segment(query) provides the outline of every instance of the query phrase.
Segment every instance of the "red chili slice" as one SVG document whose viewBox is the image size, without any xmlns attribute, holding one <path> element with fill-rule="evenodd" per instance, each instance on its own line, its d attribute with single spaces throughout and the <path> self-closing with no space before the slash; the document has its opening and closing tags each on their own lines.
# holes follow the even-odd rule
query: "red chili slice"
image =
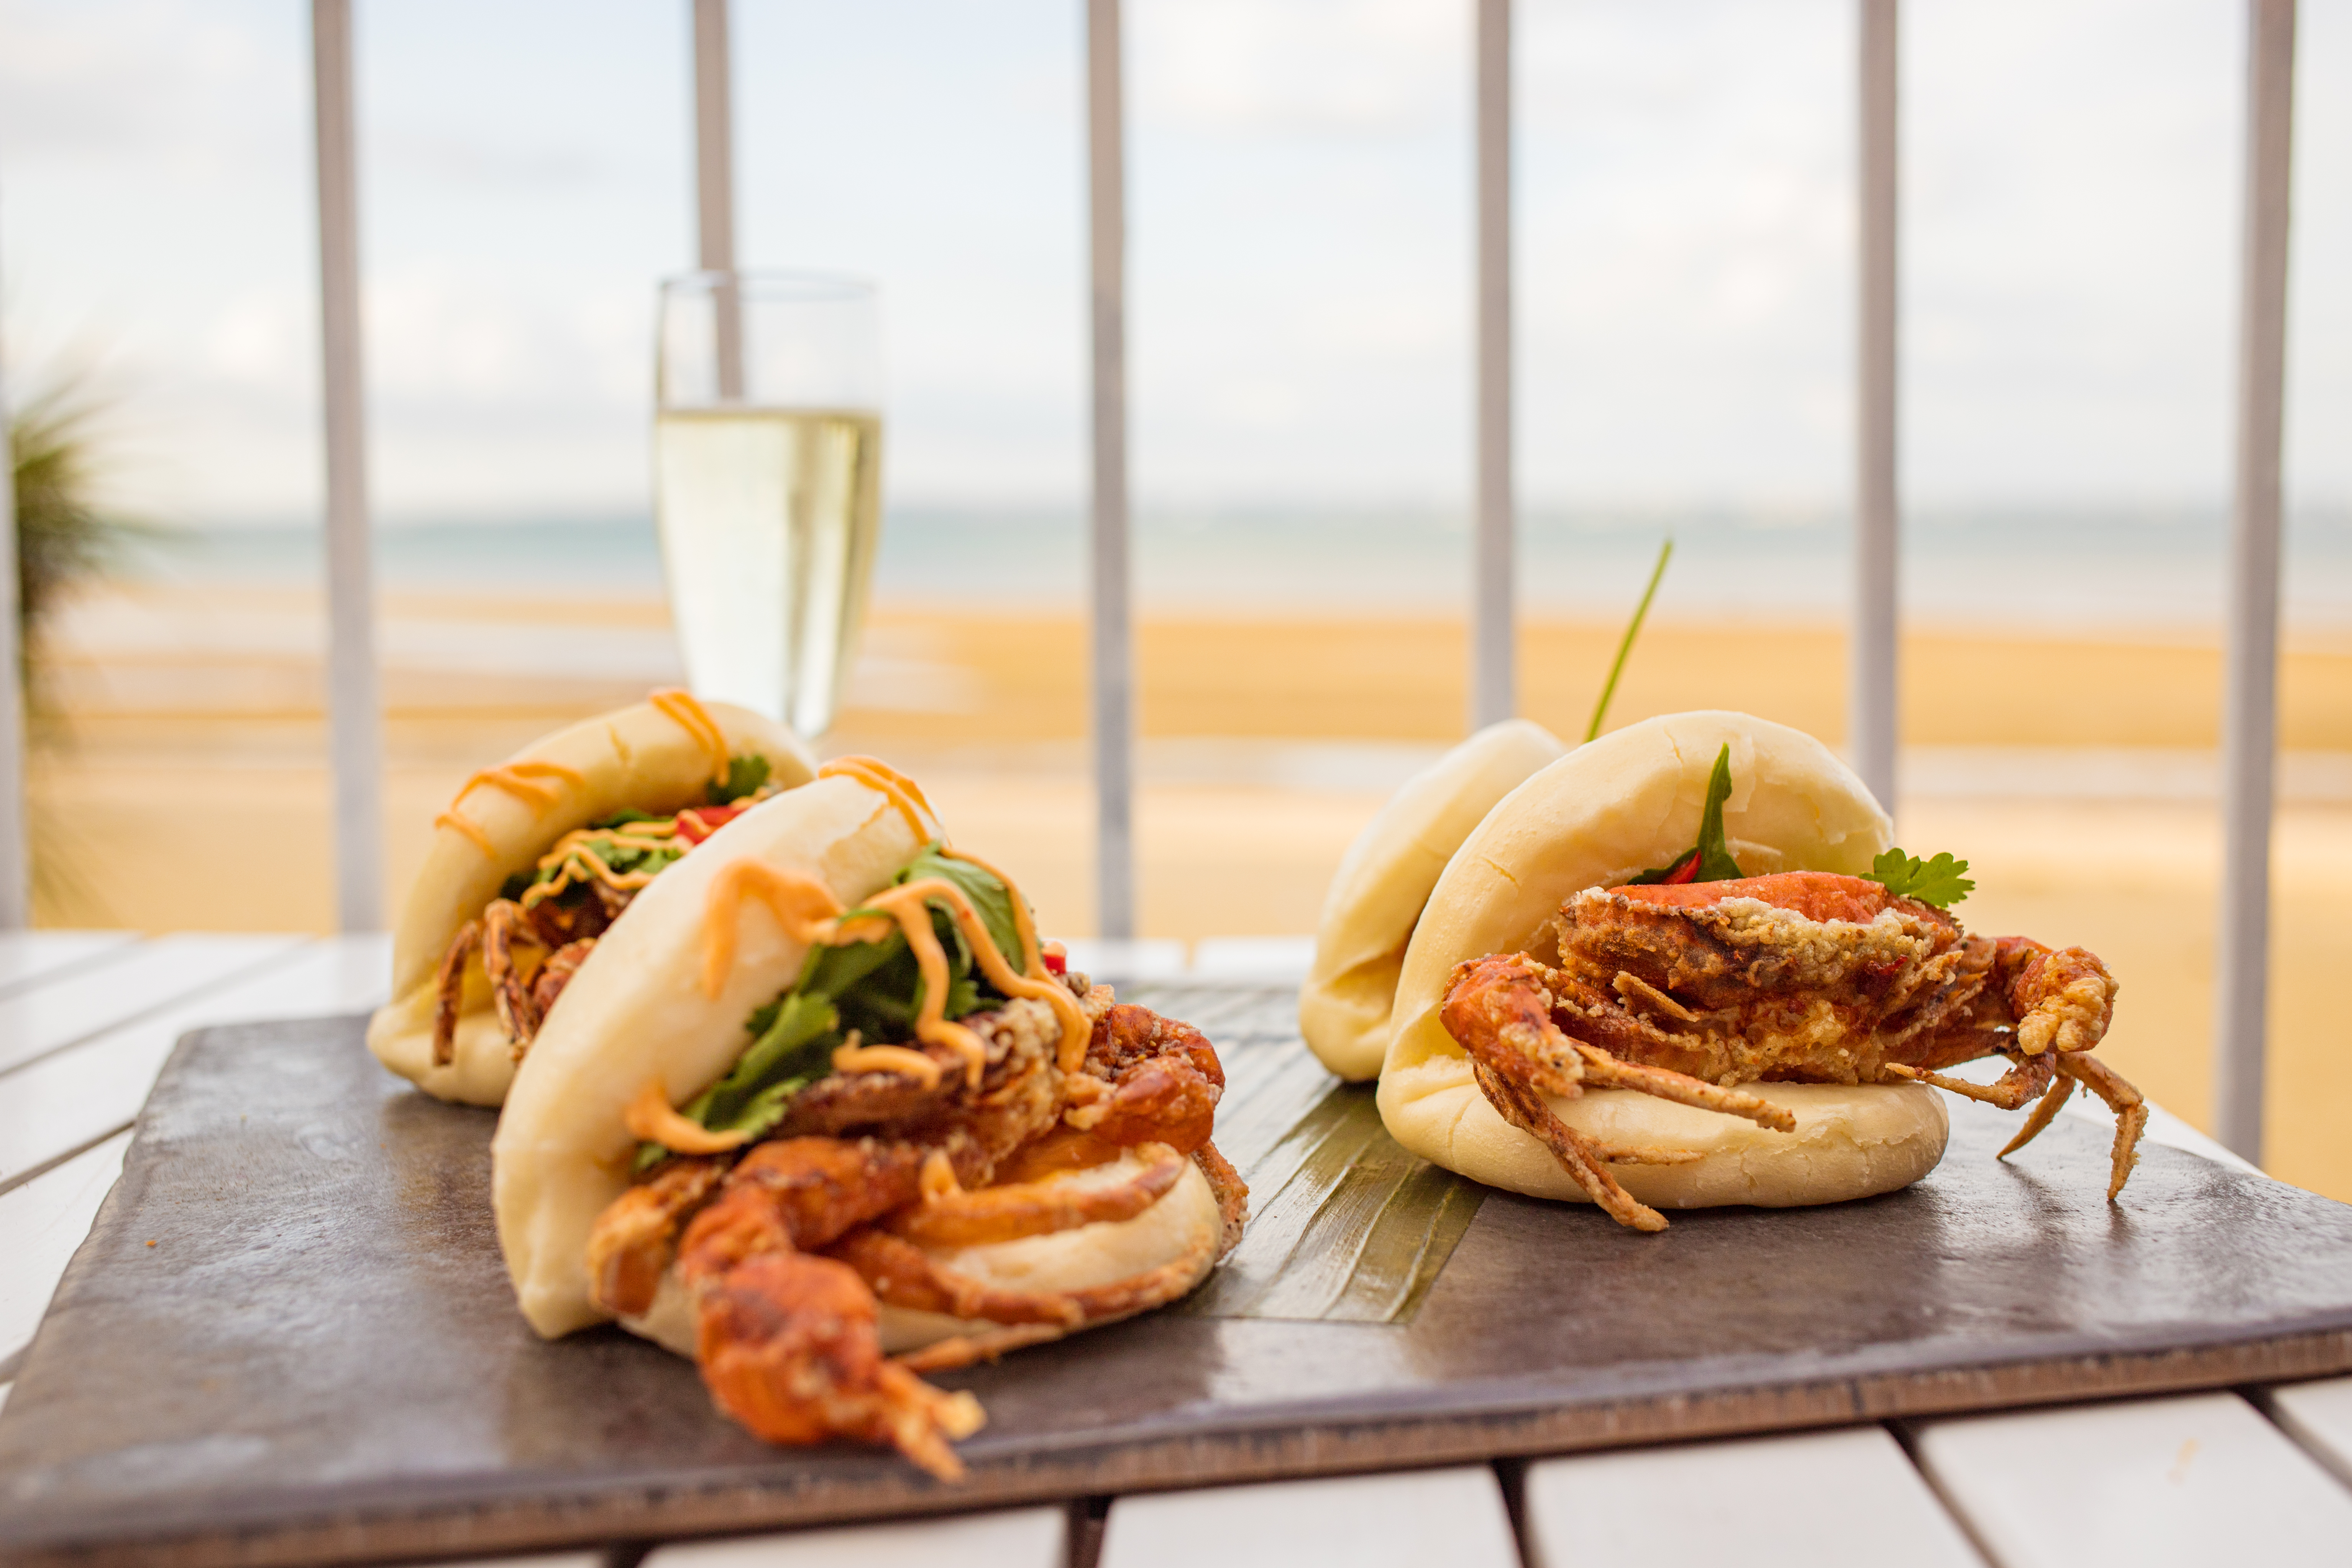
<svg viewBox="0 0 2352 1568">
<path fill-rule="evenodd" d="M 677 836 L 690 845 L 698 845 L 719 828 L 749 808 L 747 805 L 739 804 L 688 809 L 677 814 Z"/>
<path fill-rule="evenodd" d="M 1696 879 L 1700 865 L 1701 857 L 1698 849 L 1695 847 L 1685 857 L 1676 862 L 1669 872 L 1662 880 L 1662 885 L 1680 885 L 1691 883 Z"/>
</svg>

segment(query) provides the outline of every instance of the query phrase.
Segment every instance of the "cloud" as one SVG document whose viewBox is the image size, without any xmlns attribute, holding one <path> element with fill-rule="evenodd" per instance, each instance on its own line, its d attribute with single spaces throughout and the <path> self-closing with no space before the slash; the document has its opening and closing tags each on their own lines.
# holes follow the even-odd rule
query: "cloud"
<svg viewBox="0 0 2352 1568">
<path fill-rule="evenodd" d="M 1138 494 L 1145 503 L 1467 503 L 1472 386 L 1469 0 L 1129 0 L 1131 391 Z M 1853 45 L 1852 0 L 1518 0 L 1517 178 L 1521 481 L 1528 502 L 1838 506 L 1851 475 Z M 2242 13 L 2215 0 L 1915 0 L 1905 11 L 1904 465 L 1916 505 L 2007 498 L 2214 500 L 2227 486 L 2235 297 Z M 409 0 L 360 8 L 362 209 L 377 493 L 386 513 L 642 508 L 654 280 L 690 258 L 687 80 L 683 14 L 622 0 Z M 1080 8 L 1065 0 L 772 0 L 738 8 L 740 225 L 747 260 L 857 271 L 881 283 L 889 385 L 887 482 L 900 500 L 1073 503 L 1084 493 L 1087 413 Z M 305 13 L 281 0 L 0 0 L 0 263 L 18 342 L 98 341 L 126 365 L 161 464 L 150 509 L 177 516 L 316 512 L 317 350 Z M 2352 495 L 2352 301 L 2333 279 L 2352 268 L 2352 8 L 2305 7 L 2300 62 L 2289 462 L 2299 494 Z"/>
</svg>

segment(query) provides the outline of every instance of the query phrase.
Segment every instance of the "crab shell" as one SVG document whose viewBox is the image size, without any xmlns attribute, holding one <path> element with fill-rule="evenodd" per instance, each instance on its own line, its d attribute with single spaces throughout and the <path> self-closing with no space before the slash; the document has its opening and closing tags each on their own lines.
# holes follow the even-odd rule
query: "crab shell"
<svg viewBox="0 0 2352 1568">
<path fill-rule="evenodd" d="M 1892 842 L 1891 822 L 1859 779 L 1822 743 L 1796 730 L 1736 712 L 1706 710 L 1648 719 L 1579 748 L 1528 779 L 1491 811 L 1454 855 L 1433 890 L 1404 957 L 1378 1100 L 1388 1131 L 1411 1152 L 1480 1182 L 1546 1198 L 1590 1201 L 1538 1140 L 1505 1121 L 1477 1089 L 1469 1059 L 1444 1029 L 1438 1014 L 1455 964 L 1492 953 L 1527 952 L 1549 962 L 1557 956 L 1550 925 L 1566 899 L 1582 889 L 1621 885 L 1647 868 L 1668 864 L 1696 841 L 1714 761 L 1727 743 L 1733 790 L 1723 816 L 1730 852 L 1750 875 L 1803 868 L 1861 875 Z M 1663 1209 L 1741 1204 L 1773 1206 L 1833 1202 L 1895 1189 L 1919 1178 L 1941 1158 L 1949 1124 L 1938 1094 L 1924 1086 L 1759 1083 L 1743 1087 L 1795 1112 L 1792 1134 L 1620 1089 L 1593 1090 L 1551 1104 L 1570 1127 L 1604 1142 L 1700 1150 L 1695 1164 L 1616 1167 L 1617 1178 L 1637 1200 Z"/>
</svg>

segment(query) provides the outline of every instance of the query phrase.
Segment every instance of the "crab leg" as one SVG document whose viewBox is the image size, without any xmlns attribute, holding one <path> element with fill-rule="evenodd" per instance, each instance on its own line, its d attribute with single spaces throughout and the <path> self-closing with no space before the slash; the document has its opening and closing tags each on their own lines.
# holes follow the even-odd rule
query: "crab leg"
<svg viewBox="0 0 2352 1568">
<path fill-rule="evenodd" d="M 1997 1158 L 2005 1158 L 2028 1143 L 2050 1124 L 2066 1100 L 2078 1086 L 2071 1077 L 2054 1077 L 2051 1086 L 2011 1141 L 2000 1150 Z"/>
<path fill-rule="evenodd" d="M 2018 1059 L 2001 1078 L 1989 1086 L 1899 1064 L 1887 1064 L 1885 1070 L 1906 1079 L 1925 1083 L 2005 1110 L 2020 1110 L 2029 1099 L 2044 1093 L 2052 1082 L 2054 1055 L 2044 1053 Z"/>
<path fill-rule="evenodd" d="M 2117 1122 L 2112 1154 L 2112 1170 L 2108 1197 L 2112 1203 L 2119 1194 L 2137 1163 L 2138 1143 L 2148 1119 L 2148 1110 L 2139 1091 L 2109 1067 L 2086 1052 L 2071 1052 L 2056 1057 L 2057 1071 L 2082 1083 L 2116 1113 Z"/>
<path fill-rule="evenodd" d="M 1653 1234 L 1667 1227 L 1665 1217 L 1630 1196 L 1606 1168 L 1592 1142 L 1568 1127 L 1538 1092 L 1518 1084 L 1474 1058 L 1474 1073 L 1486 1098 L 1507 1121 L 1540 1139 L 1590 1198 L 1621 1225 Z"/>
<path fill-rule="evenodd" d="M 1723 1088 L 1671 1069 L 1625 1064 L 1601 1048 L 1579 1042 L 1575 1047 L 1584 1061 L 1583 1081 L 1591 1086 L 1623 1088 L 1695 1108 L 1748 1119 L 1762 1126 L 1787 1133 L 1796 1130 L 1793 1113 L 1756 1095 Z"/>
<path fill-rule="evenodd" d="M 460 928 L 440 961 L 436 978 L 436 1000 L 434 1025 L 432 1061 L 436 1067 L 446 1067 L 454 1060 L 455 1034 L 461 1010 L 465 966 L 473 951 L 482 942 L 482 922 L 477 919 Z"/>
</svg>

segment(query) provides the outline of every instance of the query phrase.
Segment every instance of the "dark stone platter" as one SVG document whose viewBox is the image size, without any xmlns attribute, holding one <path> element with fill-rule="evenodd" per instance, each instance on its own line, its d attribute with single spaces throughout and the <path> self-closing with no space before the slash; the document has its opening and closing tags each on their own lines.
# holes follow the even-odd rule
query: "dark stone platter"
<svg viewBox="0 0 2352 1568">
<path fill-rule="evenodd" d="M 942 1380 L 977 1392 L 992 1419 L 963 1448 L 971 1477 L 946 1487 L 877 1450 L 767 1448 L 714 1415 L 689 1364 L 614 1330 L 541 1343 L 514 1312 L 488 1214 L 489 1113 L 437 1104 L 384 1075 L 363 1050 L 359 1018 L 212 1028 L 184 1039 L 143 1113 L 122 1177 L 63 1281 L 0 1420 L 0 1556 L 13 1562 L 318 1563 L 491 1552 L 888 1516 L 1162 1487 L 1415 1465 L 2332 1373 L 2352 1368 L 2352 1207 L 2154 1146 L 2118 1205 L 2105 1203 L 2105 1137 L 2066 1117 L 2010 1163 L 1991 1158 L 2014 1121 L 1955 1102 L 1953 1145 L 1938 1170 L 1903 1194 L 1814 1210 L 1685 1212 L 1657 1237 L 1622 1231 L 1588 1206 L 1423 1194 L 1441 1247 L 1387 1321 L 1167 1310 Z M 1242 1081 L 1300 1085 L 1287 993 L 1191 990 L 1150 997 L 1163 1011 L 1202 1017 Z M 1307 1244 L 1267 1270 L 1329 1268 Z M 1355 1162 L 1400 1153 L 1380 1135 Z M 1362 1120 L 1318 1079 L 1310 1093 Z"/>
</svg>

